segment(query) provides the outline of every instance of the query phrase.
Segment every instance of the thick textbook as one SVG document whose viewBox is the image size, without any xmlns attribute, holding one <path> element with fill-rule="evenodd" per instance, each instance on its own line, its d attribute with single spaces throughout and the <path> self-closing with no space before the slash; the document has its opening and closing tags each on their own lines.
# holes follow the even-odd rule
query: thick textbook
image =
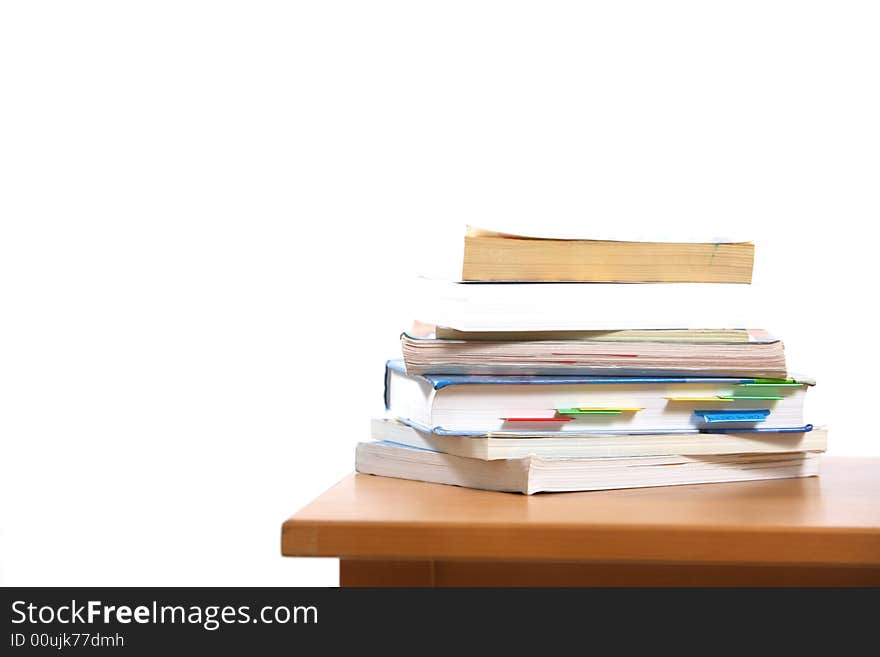
<svg viewBox="0 0 880 657">
<path fill-rule="evenodd" d="M 482 435 L 458 435 L 432 432 L 414 427 L 397 420 L 385 418 L 372 420 L 371 435 L 373 440 L 395 443 L 463 457 L 490 460 L 521 458 L 529 456 L 581 458 L 680 455 L 700 455 L 750 453 L 776 453 L 810 451 L 825 451 L 827 443 L 827 432 L 825 428 L 814 428 L 810 425 L 790 430 L 700 433 L 634 434 L 568 433 L 561 436 L 553 433 L 492 432 Z"/>
<path fill-rule="evenodd" d="M 532 237 L 495 232 L 468 226 L 465 237 L 462 279 L 466 281 L 559 282 L 615 282 L 619 283 L 672 282 L 751 283 L 755 247 L 751 242 L 719 243 L 639 242 L 581 239 L 561 239 Z"/>
<path fill-rule="evenodd" d="M 730 429 L 789 429 L 803 426 L 803 400 L 812 380 L 706 377 L 514 376 L 464 375 L 417 375 L 408 373 L 402 361 L 389 361 L 386 366 L 385 404 L 391 415 L 435 431 L 482 433 L 510 430 L 529 431 L 642 433 Z"/>
<path fill-rule="evenodd" d="M 559 339 L 559 334 L 547 331 L 548 339 L 541 339 L 541 333 L 525 333 L 519 340 L 516 332 L 502 333 L 500 339 L 472 339 L 438 338 L 436 334 L 412 331 L 401 335 L 401 347 L 407 371 L 416 374 L 532 374 L 536 375 L 575 374 L 631 376 L 647 375 L 787 378 L 783 343 L 763 331 L 691 331 L 587 332 L 572 332 L 576 337 Z M 639 340 L 619 336 L 634 334 L 640 336 Z M 693 334 L 693 339 L 689 342 L 680 335 Z M 470 337 L 480 334 L 463 333 Z"/>
<path fill-rule="evenodd" d="M 709 456 L 667 456 L 616 458 L 550 458 L 531 456 L 525 458 L 489 461 L 463 457 L 386 442 L 359 443 L 356 453 L 356 470 L 361 473 L 469 487 L 479 489 L 532 494 L 542 492 L 564 492 L 772 479 L 813 476 L 818 474 L 819 455 L 811 452 L 775 454 L 756 454 Z"/>
</svg>

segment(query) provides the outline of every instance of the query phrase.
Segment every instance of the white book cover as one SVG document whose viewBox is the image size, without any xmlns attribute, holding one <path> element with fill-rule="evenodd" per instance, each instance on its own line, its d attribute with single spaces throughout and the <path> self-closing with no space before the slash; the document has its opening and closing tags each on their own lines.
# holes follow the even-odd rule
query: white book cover
<svg viewBox="0 0 880 657">
<path fill-rule="evenodd" d="M 471 283 L 421 277 L 412 283 L 408 301 L 415 320 L 428 324 L 465 331 L 547 331 L 578 330 L 747 328 L 761 326 L 762 313 L 752 287 L 744 284 L 691 283 Z"/>
<path fill-rule="evenodd" d="M 819 455 L 813 453 L 758 454 L 714 456 L 663 456 L 632 458 L 550 458 L 532 456 L 519 459 L 488 461 L 457 456 L 385 442 L 359 443 L 356 453 L 356 470 L 361 473 L 468 487 L 478 489 L 531 494 L 542 492 L 566 492 L 758 480 L 814 476 L 818 474 Z"/>
<path fill-rule="evenodd" d="M 825 451 L 827 444 L 827 430 L 823 427 L 814 428 L 810 424 L 798 430 L 778 431 L 705 433 L 701 432 L 655 434 L 569 433 L 562 436 L 552 432 L 491 432 L 484 435 L 460 435 L 436 433 L 417 428 L 391 418 L 375 419 L 370 423 L 372 440 L 390 442 L 453 455 L 488 460 L 519 458 L 530 456 L 578 458 L 594 458 L 681 455 L 716 455 L 746 453 L 776 453 L 810 451 Z"/>
</svg>

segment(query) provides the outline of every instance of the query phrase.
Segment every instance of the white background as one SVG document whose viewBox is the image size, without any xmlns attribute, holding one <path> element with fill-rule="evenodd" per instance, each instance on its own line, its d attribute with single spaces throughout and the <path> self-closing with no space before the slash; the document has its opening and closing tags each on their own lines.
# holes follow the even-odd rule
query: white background
<svg viewBox="0 0 880 657">
<path fill-rule="evenodd" d="M 382 370 L 408 320 L 406 283 L 430 261 L 455 262 L 465 223 L 532 232 L 746 235 L 757 243 L 754 290 L 765 302 L 784 297 L 794 313 L 769 307 L 762 325 L 785 339 L 790 363 L 819 380 L 808 401 L 808 421 L 829 423 L 832 454 L 880 454 L 875 418 L 877 238 L 880 170 L 880 25 L 876 3 L 866 2 L 377 2 L 4 2 L 0 7 L 0 351 L 0 486 L 0 581 L 12 585 L 333 585 L 337 562 L 280 558 L 278 529 L 286 517 L 352 469 L 354 444 L 366 438 L 369 418 L 381 412 Z"/>
</svg>

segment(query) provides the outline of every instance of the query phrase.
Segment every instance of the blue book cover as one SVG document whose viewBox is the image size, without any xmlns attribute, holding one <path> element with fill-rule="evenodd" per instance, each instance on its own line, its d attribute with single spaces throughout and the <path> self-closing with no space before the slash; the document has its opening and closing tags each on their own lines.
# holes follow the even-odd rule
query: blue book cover
<svg viewBox="0 0 880 657">
<path fill-rule="evenodd" d="M 699 429 L 665 430 L 643 430 L 639 431 L 606 429 L 596 432 L 601 435 L 618 434 L 623 435 L 688 434 L 706 433 L 713 434 L 772 433 L 804 433 L 812 431 L 814 427 L 811 423 L 797 427 L 775 428 L 747 427 L 706 427 Z M 489 432 L 481 431 L 452 431 L 439 427 L 432 428 L 406 418 L 398 417 L 398 421 L 423 433 L 441 436 L 458 436 L 472 438 L 484 438 L 489 436 Z M 491 434 L 496 436 L 515 437 L 521 436 L 534 438 L 547 437 L 559 437 L 561 432 L 521 431 L 495 431 Z"/>
<path fill-rule="evenodd" d="M 387 360 L 386 367 L 386 388 L 389 372 L 394 371 L 427 381 L 436 390 L 453 385 L 484 384 L 499 384 L 510 385 L 523 384 L 548 385 L 571 384 L 667 384 L 708 383 L 733 384 L 754 384 L 764 380 L 751 378 L 709 377 L 653 377 L 637 376 L 633 377 L 613 376 L 583 376 L 563 375 L 559 376 L 539 375 L 459 375 L 431 374 L 419 375 L 407 374 L 403 359 Z M 806 386 L 813 383 L 808 380 L 791 379 Z"/>
<path fill-rule="evenodd" d="M 779 380 L 721 377 L 639 377 L 516 375 L 415 375 L 407 373 L 402 360 L 389 360 L 386 364 L 385 387 L 384 399 L 386 408 L 390 408 L 390 379 L 392 371 L 425 382 L 435 391 L 451 386 L 464 385 L 523 385 L 650 384 L 666 385 L 673 384 L 714 384 L 738 386 L 758 386 L 756 395 L 765 395 L 768 387 L 778 386 L 793 387 L 813 385 L 811 381 Z M 596 433 L 644 434 L 659 433 L 802 433 L 812 430 L 813 426 L 808 424 L 784 427 L 763 427 L 754 425 L 765 420 L 771 411 L 765 407 L 745 409 L 717 409 L 703 410 L 698 407 L 692 412 L 701 418 L 699 425 L 689 428 L 659 430 L 655 427 L 647 429 L 607 427 L 597 428 Z M 440 435 L 485 436 L 487 431 L 451 430 L 439 426 L 433 427 L 423 426 L 405 417 L 399 417 L 401 421 L 419 430 Z M 509 435 L 521 434 L 533 436 L 544 432 L 532 427 L 526 430 L 502 430 Z M 760 399 L 773 399 L 765 396 L 749 397 L 743 396 L 743 400 Z M 560 431 L 547 431 L 545 435 L 560 435 Z"/>
</svg>

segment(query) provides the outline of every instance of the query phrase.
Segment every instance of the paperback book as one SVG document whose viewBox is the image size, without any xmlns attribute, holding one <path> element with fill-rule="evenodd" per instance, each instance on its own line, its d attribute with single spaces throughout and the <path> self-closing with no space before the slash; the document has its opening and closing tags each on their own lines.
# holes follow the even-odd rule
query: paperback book
<svg viewBox="0 0 880 657">
<path fill-rule="evenodd" d="M 818 472 L 818 455 L 812 452 L 699 456 L 671 455 L 667 456 L 612 458 L 554 458 L 531 456 L 517 459 L 487 460 L 468 458 L 387 442 L 372 442 L 358 444 L 356 455 L 356 470 L 361 473 L 461 486 L 486 490 L 517 492 L 529 495 L 542 492 L 561 492 L 727 482 L 815 476 Z"/>
</svg>

